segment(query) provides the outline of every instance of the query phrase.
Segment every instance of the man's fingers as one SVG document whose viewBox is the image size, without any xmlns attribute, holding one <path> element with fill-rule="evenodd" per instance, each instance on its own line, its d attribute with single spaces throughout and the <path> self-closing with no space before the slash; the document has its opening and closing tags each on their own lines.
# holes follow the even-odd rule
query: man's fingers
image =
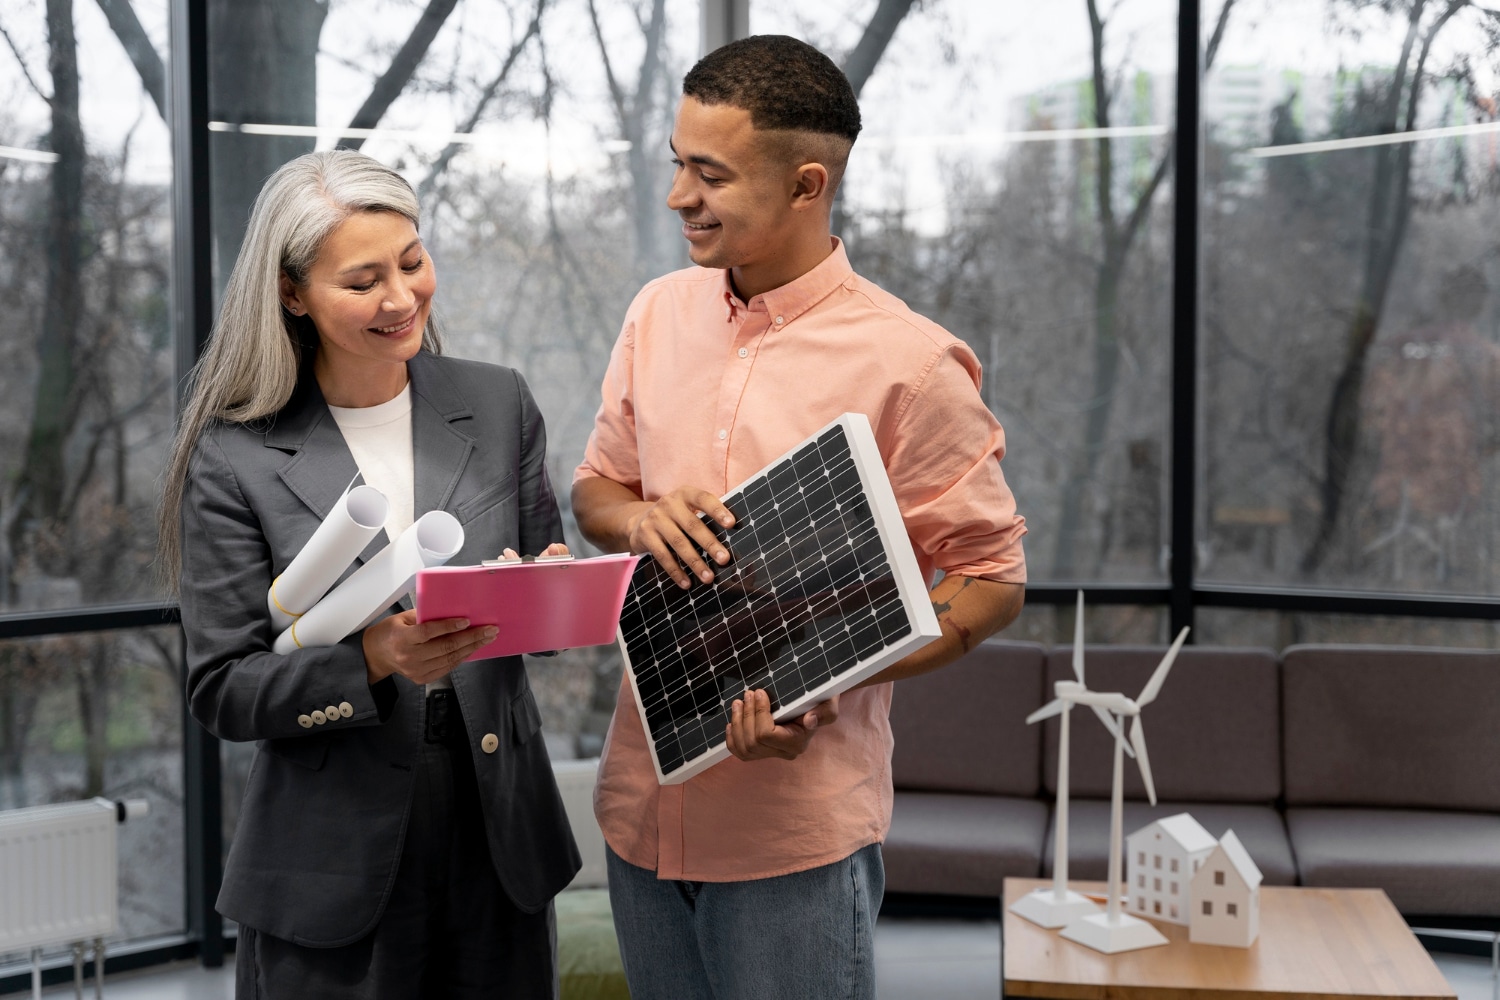
<svg viewBox="0 0 1500 1000">
<path fill-rule="evenodd" d="M 468 618 L 445 618 L 415 624 L 406 630 L 404 639 L 414 645 L 425 643 L 449 634 L 460 632 L 470 627 L 471 623 Z"/>
</svg>

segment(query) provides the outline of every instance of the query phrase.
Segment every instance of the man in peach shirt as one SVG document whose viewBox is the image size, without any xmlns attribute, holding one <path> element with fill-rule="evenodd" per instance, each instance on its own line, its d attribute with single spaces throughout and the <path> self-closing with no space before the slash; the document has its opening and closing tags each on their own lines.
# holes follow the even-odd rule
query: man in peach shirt
<svg viewBox="0 0 1500 1000">
<path fill-rule="evenodd" d="M 832 200 L 860 126 L 858 104 L 843 73 L 816 49 L 784 36 L 759 36 L 732 43 L 706 56 L 687 75 L 671 141 L 677 169 L 667 205 L 680 214 L 694 267 L 648 284 L 631 306 L 605 376 L 601 409 L 573 486 L 573 508 L 584 535 L 605 550 L 650 553 L 683 588 L 709 582 L 730 557 L 698 514 L 732 527 L 733 517 L 717 498 L 845 411 L 862 412 L 870 420 L 921 569 L 945 574 L 930 594 L 944 635 L 856 688 L 787 723 L 776 724 L 764 690 L 735 702 L 725 738 L 734 757 L 679 785 L 659 787 L 631 689 L 623 684 L 603 758 L 594 806 L 609 848 L 611 900 L 631 993 L 638 1000 L 874 996 L 873 927 L 884 889 L 879 847 L 891 822 L 891 681 L 940 668 L 1016 618 L 1024 597 L 1023 523 L 1000 470 L 1004 433 L 978 395 L 979 364 L 966 345 L 852 272 L 841 243 L 829 235 Z"/>
</svg>

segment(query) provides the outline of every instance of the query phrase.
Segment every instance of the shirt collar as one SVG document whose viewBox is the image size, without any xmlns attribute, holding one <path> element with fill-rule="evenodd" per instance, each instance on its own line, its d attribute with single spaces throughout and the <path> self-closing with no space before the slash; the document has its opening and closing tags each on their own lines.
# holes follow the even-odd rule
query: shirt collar
<svg viewBox="0 0 1500 1000">
<path fill-rule="evenodd" d="M 827 296 L 854 275 L 843 244 L 839 238 L 831 237 L 832 251 L 825 259 L 812 269 L 789 283 L 756 296 L 748 303 L 741 301 L 735 294 L 728 269 L 723 271 L 723 296 L 726 306 L 726 322 L 732 322 L 738 309 L 764 310 L 774 317 L 782 317 L 782 327 L 792 322 Z"/>
</svg>

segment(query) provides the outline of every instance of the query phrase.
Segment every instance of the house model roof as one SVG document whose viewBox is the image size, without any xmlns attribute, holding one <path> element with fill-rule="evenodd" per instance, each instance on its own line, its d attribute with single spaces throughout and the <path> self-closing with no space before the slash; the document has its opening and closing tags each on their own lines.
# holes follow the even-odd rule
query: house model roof
<svg viewBox="0 0 1500 1000">
<path fill-rule="evenodd" d="M 1254 889 L 1261 883 L 1263 875 L 1236 835 L 1232 830 L 1228 830 L 1219 842 L 1219 846 L 1230 862 L 1250 889 Z"/>
<path fill-rule="evenodd" d="M 1180 813 L 1156 821 L 1156 825 L 1168 836 L 1172 838 L 1184 851 L 1190 854 L 1213 848 L 1217 842 L 1190 813 Z"/>
</svg>

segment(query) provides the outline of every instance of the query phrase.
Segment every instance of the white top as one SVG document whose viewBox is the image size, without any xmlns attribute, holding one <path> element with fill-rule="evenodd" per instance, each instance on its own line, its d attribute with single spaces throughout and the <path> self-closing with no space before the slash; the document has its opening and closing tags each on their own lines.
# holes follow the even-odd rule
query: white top
<svg viewBox="0 0 1500 1000">
<path fill-rule="evenodd" d="M 353 456 L 366 484 L 380 491 L 389 500 L 389 511 L 384 530 L 392 542 L 414 522 L 414 460 L 411 417 L 411 389 L 409 381 L 401 392 L 389 401 L 373 406 L 356 408 L 328 406 Z M 452 687 L 451 680 L 447 676 L 425 686 L 427 690 Z"/>
<path fill-rule="evenodd" d="M 1188 813 L 1181 813 L 1157 820 L 1154 825 L 1176 842 L 1182 850 L 1189 854 L 1210 850 L 1218 843 L 1197 820 Z M 1151 828 L 1149 826 L 1137 832 L 1142 833 Z"/>
</svg>

